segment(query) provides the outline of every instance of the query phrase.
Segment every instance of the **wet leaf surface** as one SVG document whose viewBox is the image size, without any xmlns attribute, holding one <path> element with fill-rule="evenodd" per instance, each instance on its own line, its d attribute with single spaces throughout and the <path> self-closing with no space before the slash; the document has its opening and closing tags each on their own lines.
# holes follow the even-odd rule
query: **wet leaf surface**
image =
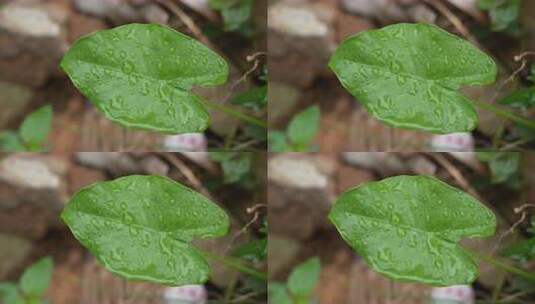
<svg viewBox="0 0 535 304">
<path fill-rule="evenodd" d="M 195 238 L 210 238 L 226 235 L 229 227 L 229 218 L 223 210 L 200 194 L 176 182 L 162 176 L 145 176 L 133 175 L 106 182 L 100 182 L 83 189 L 75 194 L 62 213 L 62 219 L 69 227 L 74 235 L 108 270 L 129 279 L 144 280 L 171 285 L 198 284 L 204 283 L 209 277 L 210 269 L 202 254 L 189 243 Z"/>
<path fill-rule="evenodd" d="M 189 37 L 167 27 L 155 24 L 130 24 L 98 32 L 82 38 L 76 42 L 62 60 L 61 67 L 69 76 L 77 88 L 100 110 L 111 120 L 125 126 L 168 133 L 200 132 L 208 127 L 210 118 L 199 97 L 189 92 L 193 85 L 204 86 L 220 85 L 226 82 L 229 68 L 225 60 L 204 45 Z"/>
<path fill-rule="evenodd" d="M 374 117 L 387 124 L 396 127 L 423 130 L 435 133 L 467 132 L 477 127 L 477 115 L 469 100 L 457 90 L 463 85 L 482 85 L 494 82 L 497 74 L 497 67 L 491 58 L 464 40 L 443 30 L 436 26 L 427 24 L 395 24 L 381 29 L 366 31 L 344 40 L 331 58 L 329 65 L 346 89 L 361 102 Z"/>
<path fill-rule="evenodd" d="M 460 284 L 468 284 L 474 281 L 478 274 L 478 268 L 470 254 L 456 243 L 463 237 L 485 237 L 493 234 L 496 226 L 496 220 L 494 214 L 471 196 L 436 179 L 428 176 L 396 176 L 376 182 L 371 182 L 345 192 L 337 201 L 331 211 L 329 217 L 336 227 L 345 241 L 360 254 L 373 269 L 393 279 L 426 283 L 439 286 L 446 286 Z"/>
</svg>

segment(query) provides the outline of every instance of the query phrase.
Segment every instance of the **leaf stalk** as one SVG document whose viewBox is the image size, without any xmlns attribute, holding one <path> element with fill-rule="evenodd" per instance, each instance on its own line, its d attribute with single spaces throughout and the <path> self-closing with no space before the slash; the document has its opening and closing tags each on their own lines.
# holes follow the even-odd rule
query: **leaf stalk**
<svg viewBox="0 0 535 304">
<path fill-rule="evenodd" d="M 530 129 L 535 130 L 535 120 L 530 120 L 524 117 L 518 115 L 510 111 L 500 107 L 490 104 L 490 103 L 473 100 L 474 105 L 480 108 L 491 112 L 495 114 L 500 117 L 508 119 Z"/>
<path fill-rule="evenodd" d="M 203 103 L 206 106 L 213 109 L 223 112 L 228 115 L 236 118 L 245 122 L 267 129 L 267 124 L 265 121 L 258 118 L 242 112 L 231 107 L 218 102 L 204 100 Z"/>
<path fill-rule="evenodd" d="M 205 258 L 219 262 L 228 267 L 249 275 L 263 281 L 267 281 L 267 277 L 266 273 L 257 270 L 243 264 L 239 259 L 231 257 L 227 257 L 216 255 L 206 251 L 199 250 L 200 252 Z"/>
<path fill-rule="evenodd" d="M 464 248 L 466 250 L 479 260 L 485 262 L 494 266 L 510 273 L 512 273 L 522 277 L 532 282 L 535 282 L 535 273 L 530 273 L 518 268 L 505 263 L 498 260 L 490 256 L 480 254 L 476 252 L 468 250 Z"/>
</svg>

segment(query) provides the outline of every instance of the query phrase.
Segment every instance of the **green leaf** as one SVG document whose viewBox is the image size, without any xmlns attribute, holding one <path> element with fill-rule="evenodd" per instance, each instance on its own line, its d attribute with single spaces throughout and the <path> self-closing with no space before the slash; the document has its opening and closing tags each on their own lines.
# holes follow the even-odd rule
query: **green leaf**
<svg viewBox="0 0 535 304">
<path fill-rule="evenodd" d="M 515 91 L 503 98 L 499 100 L 498 99 L 498 103 L 524 109 L 528 109 L 535 106 L 535 86 L 532 87 L 521 89 Z"/>
<path fill-rule="evenodd" d="M 17 133 L 12 131 L 3 131 L 1 132 L 0 133 L 0 151 L 3 152 L 22 152 L 27 150 L 21 142 Z"/>
<path fill-rule="evenodd" d="M 426 24 L 395 24 L 376 30 L 365 31 L 343 41 L 329 61 L 329 65 L 346 89 L 362 103 L 372 116 L 385 123 L 394 127 L 423 130 L 435 133 L 467 132 L 473 130 L 477 125 L 477 114 L 471 102 L 457 90 L 462 86 L 490 84 L 495 81 L 497 70 L 496 65 L 491 58 L 464 40 L 443 30 L 437 26 Z"/>
<path fill-rule="evenodd" d="M 488 162 L 489 168 L 491 172 L 491 182 L 495 184 L 507 182 L 511 178 L 519 171 L 520 161 L 520 153 L 516 152 L 477 152 L 476 155 L 481 161 Z"/>
<path fill-rule="evenodd" d="M 460 190 L 429 176 L 396 176 L 376 182 L 370 182 L 349 190 L 340 196 L 329 214 L 329 218 L 336 227 L 345 241 L 360 254 L 372 268 L 390 278 L 399 280 L 420 282 L 440 286 L 468 284 L 474 281 L 478 274 L 478 268 L 470 254 L 456 243 L 463 237 L 485 237 L 493 234 L 496 226 L 496 219 L 493 213 L 472 197 Z"/>
<path fill-rule="evenodd" d="M 270 282 L 268 286 L 268 295 L 269 303 L 272 304 L 293 304 L 293 302 L 284 284 L 276 282 Z"/>
<path fill-rule="evenodd" d="M 222 85 L 227 80 L 229 68 L 224 59 L 199 42 L 170 28 L 156 24 L 130 24 L 91 34 L 78 40 L 65 55 L 60 66 L 69 76 L 77 88 L 99 109 L 111 120 L 125 126 L 168 133 L 201 132 L 208 127 L 210 118 L 199 97 L 189 92 L 193 85 L 202 86 Z"/>
<path fill-rule="evenodd" d="M 509 30 L 515 27 L 516 25 L 519 14 L 521 2 L 520 0 L 481 0 L 477 3 L 481 9 L 488 10 L 491 21 L 491 29 L 494 31 L 504 31 Z"/>
<path fill-rule="evenodd" d="M 287 128 L 287 135 L 289 139 L 293 146 L 307 148 L 313 140 L 317 133 L 319 128 L 320 116 L 320 111 L 318 106 L 311 106 L 294 116 L 290 122 Z"/>
<path fill-rule="evenodd" d="M 52 119 L 53 115 L 52 106 L 46 105 L 33 112 L 26 117 L 22 123 L 19 130 L 20 137 L 23 141 L 30 151 L 39 151 L 43 150 L 43 146 L 48 136 L 51 129 L 52 123 Z"/>
<path fill-rule="evenodd" d="M 504 256 L 509 257 L 516 260 L 524 262 L 531 260 L 535 257 L 535 237 L 527 240 L 523 240 L 512 245 L 503 250 L 501 254 Z"/>
<path fill-rule="evenodd" d="M 534 83 L 535 83 L 535 64 L 531 64 L 530 71 L 530 75 L 526 78 L 529 80 Z"/>
<path fill-rule="evenodd" d="M 243 180 L 250 172 L 253 159 L 253 154 L 249 152 L 236 152 L 232 153 L 226 152 L 219 152 L 215 151 L 209 153 L 212 159 L 220 163 L 223 171 L 223 180 L 225 184 L 230 184 L 239 182 Z"/>
<path fill-rule="evenodd" d="M 268 134 L 268 140 L 269 150 L 272 152 L 286 152 L 291 151 L 291 149 L 287 142 L 286 135 L 285 133 L 278 131 L 269 131 Z"/>
<path fill-rule="evenodd" d="M 96 183 L 83 189 L 74 195 L 62 213 L 61 217 L 79 241 L 110 271 L 128 279 L 143 280 L 171 285 L 202 284 L 209 278 L 210 269 L 202 254 L 189 244 L 193 238 L 211 238 L 225 235 L 229 228 L 229 218 L 222 209 L 200 194 L 174 181 L 162 176 L 147 176 L 133 175 L 110 181 Z"/>
<path fill-rule="evenodd" d="M 290 275 L 287 283 L 288 289 L 293 296 L 300 298 L 309 298 L 313 292 L 319 279 L 321 267 L 319 258 L 315 257 L 309 259 L 295 268 Z"/>
<path fill-rule="evenodd" d="M 53 262 L 51 257 L 45 257 L 33 264 L 27 269 L 24 272 L 20 280 L 20 287 L 24 294 L 31 297 L 39 297 L 43 295 L 49 287 L 52 276 L 53 268 Z"/>
<path fill-rule="evenodd" d="M 215 8 L 220 10 L 223 18 L 225 31 L 234 31 L 238 30 L 250 20 L 253 6 L 255 0 L 241 0 L 237 1 L 210 1 L 211 6 Z M 228 2 L 224 4 L 221 2 Z"/>
<path fill-rule="evenodd" d="M 19 290 L 15 284 L 9 282 L 7 283 L 0 283 L 0 297 L 1 303 L 6 304 L 27 304 L 24 300 L 24 299 L 20 293 Z"/>
<path fill-rule="evenodd" d="M 29 298 L 31 299 L 27 299 L 27 303 L 25 304 L 45 304 L 47 303 L 43 300 L 39 298 Z"/>
<path fill-rule="evenodd" d="M 266 260 L 267 256 L 267 238 L 261 238 L 263 239 L 258 239 L 250 241 L 240 246 L 234 251 L 233 255 L 250 261 L 257 262 Z"/>
<path fill-rule="evenodd" d="M 0 283 L 0 300 L 1 298 L 3 304 L 25 304 L 25 302 L 23 298 L 18 289 L 16 284 L 8 282 L 9 283 Z"/>
<path fill-rule="evenodd" d="M 255 87 L 244 92 L 231 99 L 230 103 L 250 108 L 254 110 L 259 110 L 264 108 L 267 104 L 267 85 L 259 87 Z"/>
<path fill-rule="evenodd" d="M 209 0 L 209 4 L 210 8 L 217 10 L 221 10 L 224 9 L 229 8 L 237 4 L 240 0 Z"/>
</svg>

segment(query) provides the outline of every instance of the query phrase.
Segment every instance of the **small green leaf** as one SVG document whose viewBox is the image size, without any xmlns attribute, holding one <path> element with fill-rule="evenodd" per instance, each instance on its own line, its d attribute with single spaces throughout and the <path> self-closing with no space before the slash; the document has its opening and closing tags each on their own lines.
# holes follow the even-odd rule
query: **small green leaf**
<svg viewBox="0 0 535 304">
<path fill-rule="evenodd" d="M 249 152 L 236 152 L 232 153 L 226 152 L 219 152 L 215 151 L 209 153 L 212 159 L 220 163 L 223 171 L 223 182 L 226 184 L 230 184 L 239 182 L 244 180 L 245 176 L 246 178 L 250 172 L 253 159 L 253 154 Z"/>
<path fill-rule="evenodd" d="M 320 111 L 318 106 L 311 106 L 294 116 L 290 122 L 287 128 L 287 135 L 292 145 L 298 147 L 302 147 L 306 150 L 313 140 L 317 133 L 319 128 L 320 116 Z"/>
<path fill-rule="evenodd" d="M 17 133 L 12 131 L 3 131 L 1 132 L 0 133 L 0 151 L 3 152 L 22 152 L 27 150 L 21 142 Z"/>
<path fill-rule="evenodd" d="M 284 284 L 276 282 L 270 282 L 268 286 L 268 295 L 269 303 L 272 304 L 293 304 L 293 302 Z"/>
<path fill-rule="evenodd" d="M 30 297 L 41 297 L 45 293 L 49 286 L 52 277 L 53 267 L 53 260 L 49 257 L 45 257 L 33 264 L 27 269 L 24 272 L 20 280 L 20 287 L 24 294 Z"/>
<path fill-rule="evenodd" d="M 524 262 L 532 260 L 535 256 L 535 237 L 527 240 L 523 240 L 512 245 L 503 250 L 501 254 L 504 256 L 509 257 L 516 260 Z"/>
<path fill-rule="evenodd" d="M 286 135 L 285 133 L 278 131 L 269 131 L 268 134 L 268 140 L 269 150 L 272 152 L 286 152 L 291 151 L 291 149 L 287 142 Z"/>
<path fill-rule="evenodd" d="M 39 298 L 30 298 L 26 300 L 26 304 L 47 304 L 47 302 Z"/>
<path fill-rule="evenodd" d="M 498 103 L 524 109 L 528 109 L 535 106 L 535 86 L 521 89 L 515 91 L 503 98 L 497 101 Z"/>
<path fill-rule="evenodd" d="M 319 279 L 321 268 L 320 261 L 318 257 L 314 257 L 309 259 L 295 268 L 290 275 L 287 283 L 288 289 L 292 295 L 298 298 L 309 298 L 313 292 Z"/>
<path fill-rule="evenodd" d="M 226 1 L 218 0 L 210 0 L 209 5 L 214 9 L 220 10 L 223 18 L 225 31 L 235 31 L 240 29 L 244 24 L 250 20 L 253 6 L 255 0 L 230 0 Z"/>
<path fill-rule="evenodd" d="M 104 30 L 79 39 L 66 54 L 61 63 L 61 67 L 69 76 L 77 88 L 99 109 L 110 119 L 124 126 L 169 133 L 201 132 L 208 127 L 210 118 L 199 97 L 189 92 L 193 85 L 210 86 L 223 84 L 227 80 L 229 68 L 224 59 L 199 42 L 170 28 L 156 24 L 129 24 L 108 30 Z"/>
<path fill-rule="evenodd" d="M 240 246 L 234 251 L 233 255 L 250 261 L 257 262 L 266 260 L 267 256 L 267 238 L 261 238 L 263 239 L 258 239 L 250 241 Z"/>
<path fill-rule="evenodd" d="M 530 71 L 530 75 L 526 78 L 529 80 L 534 83 L 535 83 L 535 64 L 531 64 Z"/>
<path fill-rule="evenodd" d="M 211 8 L 215 10 L 220 10 L 224 9 L 229 8 L 237 4 L 240 0 L 209 0 L 209 3 L 208 1 L 210 8 Z"/>
<path fill-rule="evenodd" d="M 488 10 L 491 21 L 491 29 L 494 31 L 504 31 L 512 29 L 517 25 L 517 21 L 519 14 L 521 2 L 520 0 L 481 0 L 477 3 L 481 9 Z"/>
<path fill-rule="evenodd" d="M 209 267 L 202 254 L 189 244 L 193 238 L 211 238 L 225 235 L 229 228 L 229 218 L 222 209 L 200 194 L 166 177 L 133 175 L 110 181 L 97 183 L 83 189 L 74 195 L 62 213 L 61 217 L 79 241 L 110 271 L 128 279 L 143 280 L 171 285 L 202 284 L 208 279 L 210 271 Z"/>
<path fill-rule="evenodd" d="M 467 132 L 473 130 L 477 125 L 477 114 L 471 102 L 457 90 L 462 86 L 490 84 L 494 82 L 497 74 L 497 67 L 491 58 L 464 40 L 443 30 L 437 26 L 426 24 L 395 24 L 379 29 L 362 32 L 343 41 L 330 59 L 329 66 L 335 73 L 343 85 L 374 117 L 387 124 L 394 127 L 423 130 L 435 133 Z"/>
<path fill-rule="evenodd" d="M 460 190 L 429 176 L 396 176 L 376 182 L 370 182 L 349 190 L 340 196 L 329 214 L 329 218 L 336 227 L 345 241 L 360 254 L 373 269 L 393 279 L 426 283 L 439 286 L 462 284 L 469 284 L 475 280 L 478 274 L 478 268 L 470 254 L 456 243 L 463 237 L 485 237 L 493 234 L 496 226 L 496 219 L 493 213 L 472 197 Z"/>
<path fill-rule="evenodd" d="M 488 162 L 489 167 L 491 172 L 491 182 L 495 184 L 507 182 L 511 178 L 518 172 L 520 164 L 520 153 L 516 152 L 485 152 L 477 152 L 476 155 L 481 161 Z"/>
<path fill-rule="evenodd" d="M 50 131 L 52 123 L 52 119 L 53 115 L 52 106 L 46 105 L 33 112 L 26 117 L 22 123 L 19 130 L 20 137 L 23 141 L 30 151 L 41 151 Z"/>
<path fill-rule="evenodd" d="M 3 304 L 26 304 L 21 294 L 20 293 L 16 284 L 8 282 L 9 283 L 0 283 L 0 300 L 1 298 Z"/>
<path fill-rule="evenodd" d="M 230 103 L 250 108 L 254 110 L 259 110 L 264 108 L 267 104 L 267 85 L 259 87 L 255 87 L 244 92 L 231 99 Z"/>
</svg>

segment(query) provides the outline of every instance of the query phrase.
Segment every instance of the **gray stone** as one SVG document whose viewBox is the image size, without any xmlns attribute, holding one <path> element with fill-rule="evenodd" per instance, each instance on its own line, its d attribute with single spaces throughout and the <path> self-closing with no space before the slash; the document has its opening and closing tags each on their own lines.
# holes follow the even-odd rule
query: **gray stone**
<svg viewBox="0 0 535 304">
<path fill-rule="evenodd" d="M 329 58 L 336 46 L 333 28 L 334 21 L 337 11 L 331 6 L 318 4 L 314 5 L 308 4 L 295 5 L 284 2 L 279 2 L 268 7 L 268 51 L 269 55 L 268 64 L 270 72 L 270 80 L 283 82 L 301 87 L 308 87 L 316 77 L 327 69 L 327 63 Z"/>
<path fill-rule="evenodd" d="M 300 250 L 300 243 L 292 239 L 283 237 L 270 232 L 268 239 L 268 254 L 269 258 L 268 260 L 269 278 L 272 279 L 276 277 L 282 271 L 289 267 L 297 256 Z"/>
<path fill-rule="evenodd" d="M 389 21 L 396 21 L 407 20 L 407 16 L 402 6 L 395 0 L 378 0 L 374 1 L 364 0 L 342 0 L 341 2 L 344 9 L 345 9 L 349 12 L 371 18 L 376 18 L 384 22 Z"/>
<path fill-rule="evenodd" d="M 435 175 L 436 171 L 437 171 L 437 167 L 432 161 L 425 157 L 420 155 L 415 155 L 408 160 L 407 164 L 413 172 L 417 174 L 430 175 Z"/>
<path fill-rule="evenodd" d="M 328 25 L 320 20 L 316 13 L 312 8 L 305 6 L 296 6 L 288 5 L 283 2 L 280 2 L 269 7 L 268 12 L 268 24 L 269 28 L 286 34 L 304 37 L 319 37 L 326 36 L 329 30 Z"/>
<path fill-rule="evenodd" d="M 7 5 L 0 10 L 0 26 L 10 32 L 17 34 L 38 37 L 56 37 L 60 35 L 61 29 L 60 25 L 53 21 L 50 17 L 47 11 L 39 7 L 24 6 L 14 3 Z"/>
<path fill-rule="evenodd" d="M 67 187 L 64 181 L 68 165 L 63 159 L 52 156 L 39 154 L 11 154 L 0 161 L 0 193 L 6 193 L 6 188 L 9 189 L 10 199 L 5 201 L 0 201 L 0 208 L 12 208 L 22 203 L 29 204 L 38 209 L 43 209 L 52 214 L 56 214 L 62 209 L 68 198 L 67 191 Z"/>
<path fill-rule="evenodd" d="M 270 81 L 268 85 L 269 95 L 268 93 L 269 105 L 269 120 L 270 124 L 275 124 L 291 112 L 292 108 L 296 105 L 298 100 L 300 97 L 300 91 L 294 87 L 283 83 L 274 81 Z"/>
<path fill-rule="evenodd" d="M 410 168 L 401 160 L 399 156 L 394 153 L 382 152 L 347 152 L 343 154 L 344 160 L 348 163 L 355 166 L 359 167 L 373 170 L 377 172 L 383 176 L 387 176 L 401 173 L 410 171 Z"/>
<path fill-rule="evenodd" d="M 94 168 L 107 171 L 116 176 L 122 175 L 126 175 L 130 174 L 139 173 L 141 170 L 140 166 L 134 160 L 131 155 L 123 153 L 117 152 L 80 152 L 76 154 L 76 158 L 78 162 L 84 165 Z"/>
<path fill-rule="evenodd" d="M 169 15 L 166 10 L 165 10 L 158 5 L 149 1 L 105 0 L 75 0 L 75 6 L 80 12 L 101 18 L 106 18 L 117 24 L 122 24 L 132 22 L 153 22 L 165 24 L 169 21 Z"/>
<path fill-rule="evenodd" d="M 30 100 L 33 93 L 30 89 L 25 86 L 19 85 L 18 84 L 0 81 L 0 129 L 4 128 L 11 120 L 23 114 L 25 108 Z"/>
<path fill-rule="evenodd" d="M 26 240 L 26 239 L 7 234 L 0 233 L 0 281 L 3 281 L 10 272 L 19 267 L 29 254 L 32 246 L 30 241 Z"/>
<path fill-rule="evenodd" d="M 268 160 L 268 186 L 270 231 L 285 236 L 298 239 L 307 239 L 320 229 L 328 226 L 326 215 L 335 198 L 334 191 L 334 185 L 330 182 L 332 171 L 332 166 L 328 164 L 329 160 L 324 158 L 319 158 L 309 154 L 289 154 L 280 154 Z M 304 219 L 301 221 L 295 221 L 296 218 Z"/>
<path fill-rule="evenodd" d="M 143 171 L 147 172 L 149 174 L 153 174 L 165 176 L 169 173 L 169 165 L 160 158 L 155 156 L 147 156 L 140 161 L 140 167 L 141 167 Z"/>
<path fill-rule="evenodd" d="M 27 3 L 23 1 L 14 1 L 4 6 L 0 13 L 0 80 L 4 80 L 23 84 L 33 87 L 38 87 L 45 83 L 49 75 L 57 71 L 57 65 L 63 53 L 67 48 L 64 32 L 61 22 L 63 19 L 60 9 L 56 6 L 37 3 Z"/>
</svg>

